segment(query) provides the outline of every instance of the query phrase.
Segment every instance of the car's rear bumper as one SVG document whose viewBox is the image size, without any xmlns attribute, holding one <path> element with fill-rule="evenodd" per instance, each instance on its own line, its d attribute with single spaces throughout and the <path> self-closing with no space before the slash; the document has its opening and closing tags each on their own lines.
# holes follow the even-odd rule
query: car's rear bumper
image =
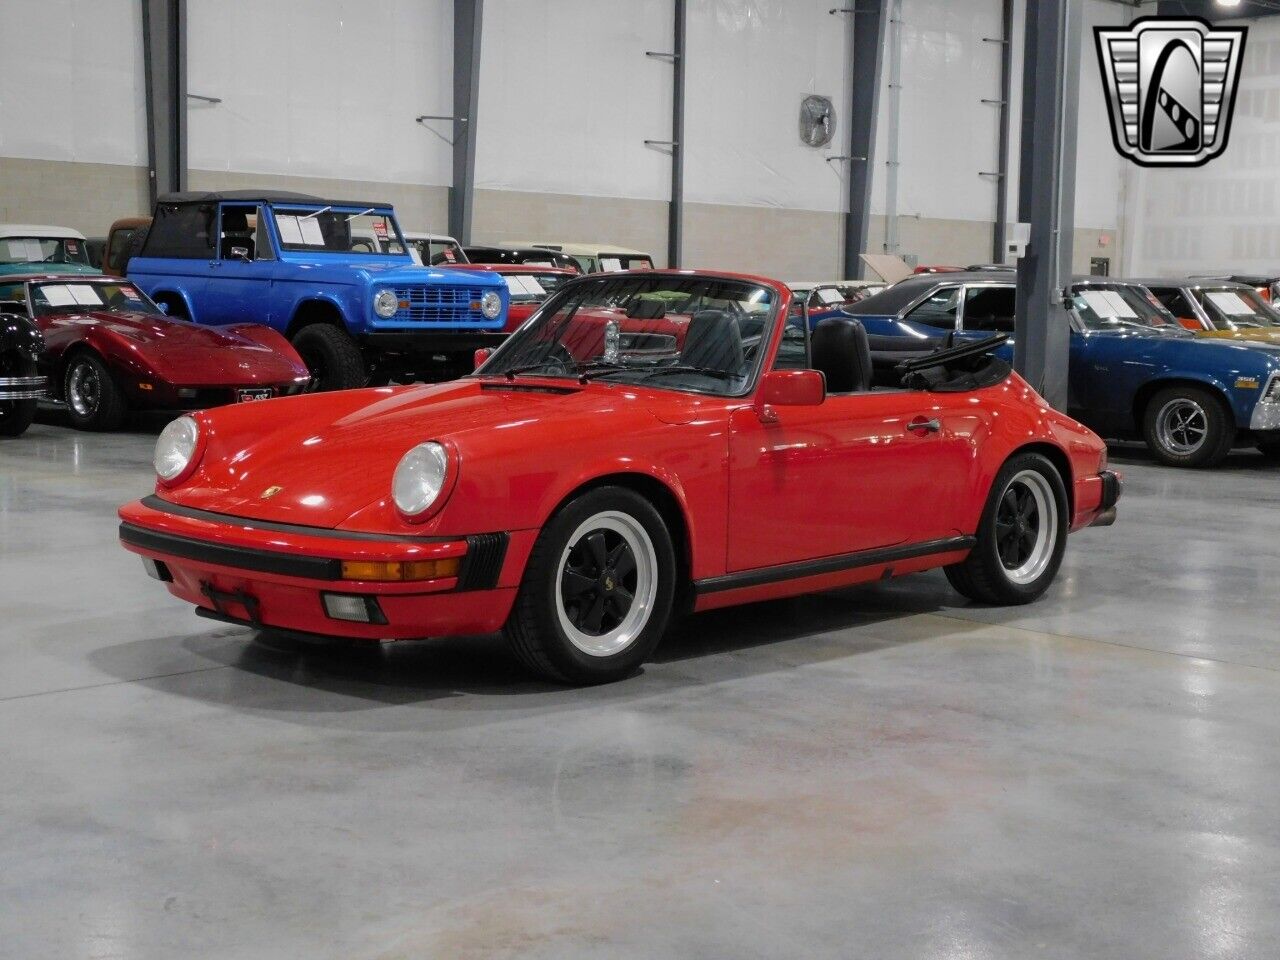
<svg viewBox="0 0 1280 960">
<path fill-rule="evenodd" d="M 37 400 L 45 397 L 47 384 L 46 378 L 42 376 L 24 376 L 22 377 L 0 377 L 0 401 L 19 400 Z"/>
<path fill-rule="evenodd" d="M 1072 526 L 1073 531 L 1088 526 L 1108 526 L 1114 523 L 1116 518 L 1116 506 L 1123 490 L 1123 480 L 1121 475 L 1113 471 L 1104 470 L 1096 475 L 1078 478 L 1075 485 L 1075 509 Z"/>
<path fill-rule="evenodd" d="M 120 540 L 124 548 L 143 557 L 149 573 L 164 582 L 172 594 L 193 604 L 212 617 L 285 632 L 360 639 L 401 639 L 489 633 L 502 627 L 514 600 L 520 568 L 536 532 L 492 533 L 455 537 L 412 537 L 356 533 L 258 521 L 180 508 L 151 497 L 121 507 Z M 462 561 L 456 576 L 425 580 L 384 582 L 343 579 L 343 561 L 441 561 L 452 557 Z M 361 598 L 370 617 L 365 622 L 335 618 L 327 609 L 325 597 Z"/>
</svg>

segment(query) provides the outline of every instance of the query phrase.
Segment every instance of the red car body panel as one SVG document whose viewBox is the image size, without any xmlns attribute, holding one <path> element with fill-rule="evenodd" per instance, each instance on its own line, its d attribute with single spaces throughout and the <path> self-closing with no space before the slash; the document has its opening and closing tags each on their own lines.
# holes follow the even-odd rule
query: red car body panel
<svg viewBox="0 0 1280 960">
<path fill-rule="evenodd" d="M 964 559 L 999 467 L 1016 451 L 1034 447 L 1063 467 L 1074 531 L 1103 513 L 1104 443 L 1091 431 L 1050 407 L 1016 374 L 996 386 L 969 392 L 888 391 L 828 396 L 820 406 L 761 408 L 753 396 L 731 398 L 603 381 L 480 375 L 445 384 L 366 389 L 277 400 L 269 422 L 240 406 L 198 413 L 205 450 L 191 477 L 121 509 L 121 519 L 135 530 L 295 557 L 398 560 L 414 550 L 468 551 L 471 537 L 502 533 L 509 539 L 500 569 L 486 589 L 461 590 L 457 582 L 369 584 L 260 573 L 125 541 L 126 549 L 164 562 L 172 572 L 171 593 L 209 609 L 201 581 L 224 591 L 247 590 L 261 601 L 261 623 L 279 628 L 352 637 L 419 637 L 494 631 L 506 621 L 537 534 L 558 508 L 587 484 L 624 482 L 669 505 L 697 610 L 802 593 L 930 568 Z M 442 507 L 422 524 L 401 517 L 390 498 L 392 474 L 406 450 L 433 438 L 446 444 L 457 461 L 457 480 Z M 319 601 L 322 590 L 379 596 L 389 623 L 375 626 L 328 619 Z M 885 559 L 830 573 L 800 567 L 789 577 L 786 565 L 853 554 Z M 772 287 L 784 312 L 791 299 L 783 284 L 755 279 Z M 931 433 L 911 423 L 936 418 L 941 428 Z M 775 324 L 766 357 L 776 351 L 782 324 Z"/>
<path fill-rule="evenodd" d="M 87 349 L 98 355 L 116 375 L 132 406 L 156 408 L 191 406 L 191 401 L 178 397 L 179 388 L 226 391 L 224 402 L 234 400 L 235 389 L 269 387 L 279 395 L 296 389 L 310 378 L 307 368 L 290 343 L 272 328 L 252 323 L 212 328 L 143 311 L 89 310 L 73 314 L 61 313 L 32 318 L 45 337 L 46 353 L 41 363 L 47 364 L 54 392 L 61 392 L 64 365 L 78 349 Z M 15 276 L 4 281 L 72 281 L 66 276 Z M 83 280 L 114 281 L 127 286 L 129 281 L 108 277 L 79 278 Z M 205 392 L 202 403 L 212 400 Z"/>
<path fill-rule="evenodd" d="M 487 264 L 469 263 L 451 265 L 452 269 L 482 271 L 504 275 L 541 275 L 552 274 L 563 277 L 566 281 L 582 275 L 578 272 L 570 269 L 529 264 Z M 513 299 L 508 308 L 507 321 L 503 331 L 510 333 L 517 329 L 541 306 L 541 302 L 517 302 Z"/>
</svg>

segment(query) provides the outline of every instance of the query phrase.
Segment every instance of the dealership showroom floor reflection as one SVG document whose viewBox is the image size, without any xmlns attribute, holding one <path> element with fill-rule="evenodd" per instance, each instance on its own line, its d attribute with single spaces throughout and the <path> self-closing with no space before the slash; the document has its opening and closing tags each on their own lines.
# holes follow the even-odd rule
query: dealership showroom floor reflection
<svg viewBox="0 0 1280 960">
<path fill-rule="evenodd" d="M 1158 467 L 1138 444 L 1111 452 L 1127 482 L 1117 527 L 1078 533 L 1057 582 L 1038 604 L 1001 608 L 966 603 L 937 571 L 852 589 L 698 615 L 679 623 L 636 678 L 579 690 L 531 680 L 494 637 L 349 648 L 258 638 L 248 629 L 199 620 L 120 555 L 114 508 L 148 488 L 156 426 L 97 436 L 38 421 L 21 444 L 0 446 L 0 575 L 9 599 L 0 631 L 0 956 L 243 957 L 599 957 L 702 956 L 1120 957 L 1272 956 L 1280 922 L 1280 665 L 1270 564 L 1280 525 L 1261 456 L 1240 449 L 1213 475 Z"/>
</svg>

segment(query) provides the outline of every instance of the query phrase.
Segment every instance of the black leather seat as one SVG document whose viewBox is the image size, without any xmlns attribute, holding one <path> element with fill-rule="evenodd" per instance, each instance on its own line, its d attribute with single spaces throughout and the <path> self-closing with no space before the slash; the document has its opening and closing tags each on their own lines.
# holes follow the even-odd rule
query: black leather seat
<svg viewBox="0 0 1280 960">
<path fill-rule="evenodd" d="M 847 393 L 867 391 L 871 388 L 873 370 L 866 330 L 859 321 L 846 317 L 825 319 L 816 325 L 811 335 L 811 354 L 813 367 L 825 374 L 828 393 Z"/>
<path fill-rule="evenodd" d="M 243 259 L 254 260 L 254 246 L 253 234 L 249 228 L 246 214 L 237 210 L 224 210 L 222 218 L 222 230 L 223 236 L 220 242 L 220 257 L 224 260 L 233 259 L 235 250 L 243 251 Z"/>
<path fill-rule="evenodd" d="M 703 310 L 694 314 L 687 329 L 679 360 L 680 364 L 719 370 L 732 375 L 739 375 L 743 368 L 745 356 L 740 332 L 736 320 L 727 312 L 720 310 Z"/>
</svg>

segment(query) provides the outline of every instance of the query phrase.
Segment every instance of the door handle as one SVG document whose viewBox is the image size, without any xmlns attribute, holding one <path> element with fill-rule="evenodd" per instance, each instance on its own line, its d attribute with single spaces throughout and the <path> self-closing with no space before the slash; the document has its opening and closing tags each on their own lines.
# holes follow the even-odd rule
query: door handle
<svg viewBox="0 0 1280 960">
<path fill-rule="evenodd" d="M 938 433 L 941 429 L 940 419 L 934 418 L 917 417 L 908 423 L 907 430 L 910 432 Z"/>
</svg>

